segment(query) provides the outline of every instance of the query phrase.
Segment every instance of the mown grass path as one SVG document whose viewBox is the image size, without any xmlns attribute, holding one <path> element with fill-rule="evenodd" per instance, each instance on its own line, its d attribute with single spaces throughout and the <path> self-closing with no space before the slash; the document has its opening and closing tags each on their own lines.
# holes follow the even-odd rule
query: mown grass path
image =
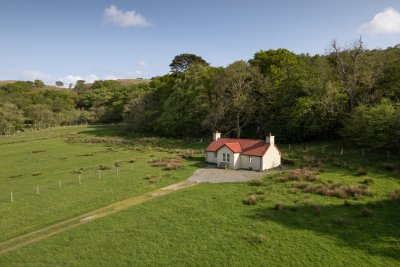
<svg viewBox="0 0 400 267">
<path fill-rule="evenodd" d="M 197 182 L 183 181 L 137 196 L 113 203 L 101 208 L 61 222 L 45 227 L 0 243 L 0 255 L 17 249 L 27 245 L 47 238 L 57 234 L 71 229 L 92 221 L 115 213 L 128 208 L 163 195 L 196 185 Z"/>
</svg>

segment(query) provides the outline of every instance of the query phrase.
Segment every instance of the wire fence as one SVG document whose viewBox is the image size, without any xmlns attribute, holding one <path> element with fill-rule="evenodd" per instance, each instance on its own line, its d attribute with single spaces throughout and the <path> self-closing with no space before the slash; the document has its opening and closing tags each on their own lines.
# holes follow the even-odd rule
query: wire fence
<svg viewBox="0 0 400 267">
<path fill-rule="evenodd" d="M 11 180 L 6 186 L 0 186 L 0 204 L 17 202 L 28 197 L 43 195 L 86 186 L 94 186 L 94 183 L 106 182 L 111 180 L 116 181 L 120 181 L 123 179 L 137 179 L 139 175 L 143 176 L 143 172 L 138 170 L 142 168 L 144 164 L 151 166 L 150 162 L 161 163 L 166 160 L 183 159 L 190 159 L 196 157 L 202 157 L 204 154 L 204 149 L 199 150 L 193 149 L 156 149 L 152 148 L 146 151 L 151 153 L 156 152 L 164 152 L 159 156 L 149 155 L 140 162 L 136 160 L 132 160 L 132 157 L 126 158 L 114 159 L 112 163 L 105 165 L 99 165 L 95 167 L 83 168 L 77 165 L 75 169 L 67 170 L 64 168 L 52 171 L 52 168 L 43 168 L 43 173 L 39 172 L 28 175 L 16 175 L 5 177 Z M 38 177 L 37 182 L 32 177 Z M 13 183 L 14 178 L 19 183 Z M 24 179 L 26 182 L 24 185 Z"/>
</svg>

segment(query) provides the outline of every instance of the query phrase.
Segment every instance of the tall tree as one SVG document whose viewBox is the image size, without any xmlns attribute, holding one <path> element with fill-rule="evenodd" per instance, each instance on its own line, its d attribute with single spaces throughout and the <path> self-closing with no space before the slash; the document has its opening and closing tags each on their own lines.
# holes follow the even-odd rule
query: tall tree
<svg viewBox="0 0 400 267">
<path fill-rule="evenodd" d="M 55 84 L 56 86 L 60 86 L 60 87 L 64 85 L 65 84 L 61 81 L 56 81 Z"/>
<path fill-rule="evenodd" d="M 171 72 L 174 73 L 178 73 L 182 72 L 195 63 L 205 65 L 209 65 L 203 58 L 194 54 L 191 54 L 186 53 L 175 56 L 175 58 L 171 61 L 173 62 L 169 65 L 171 68 Z"/>
<path fill-rule="evenodd" d="M 373 86 L 374 81 L 373 76 L 376 71 L 371 65 L 371 61 L 368 60 L 367 51 L 361 37 L 353 42 L 350 47 L 344 48 L 339 47 L 336 40 L 333 40 L 331 46 L 331 52 L 330 57 L 335 69 L 337 78 L 341 84 L 342 89 L 346 94 L 348 98 L 348 108 L 351 113 L 357 100 L 357 95 L 362 95 L 364 91 Z"/>
<path fill-rule="evenodd" d="M 257 68 L 251 66 L 247 63 L 243 61 L 237 61 L 228 66 L 222 73 L 218 75 L 215 81 L 214 89 L 217 95 L 217 98 L 209 115 L 208 120 L 218 122 L 221 128 L 228 134 L 232 132 L 235 133 L 236 137 L 240 139 L 244 127 L 248 125 L 254 117 L 256 109 L 256 92 L 263 82 L 263 79 Z"/>
</svg>

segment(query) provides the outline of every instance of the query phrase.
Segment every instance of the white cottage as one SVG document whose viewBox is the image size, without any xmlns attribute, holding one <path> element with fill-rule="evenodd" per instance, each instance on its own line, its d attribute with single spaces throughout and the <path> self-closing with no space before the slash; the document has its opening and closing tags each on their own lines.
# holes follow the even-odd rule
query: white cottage
<svg viewBox="0 0 400 267">
<path fill-rule="evenodd" d="M 247 169 L 251 170 L 262 171 L 277 167 L 281 165 L 281 153 L 274 141 L 274 136 L 270 135 L 266 137 L 266 140 L 227 138 L 221 138 L 221 134 L 218 132 L 213 133 L 213 140 L 206 149 L 206 162 L 217 164 L 218 167 L 225 167 L 233 169 Z"/>
</svg>

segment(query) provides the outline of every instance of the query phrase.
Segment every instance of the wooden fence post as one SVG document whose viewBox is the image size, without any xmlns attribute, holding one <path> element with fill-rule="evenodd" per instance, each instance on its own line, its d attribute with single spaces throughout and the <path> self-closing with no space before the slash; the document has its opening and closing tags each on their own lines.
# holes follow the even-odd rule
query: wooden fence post
<svg viewBox="0 0 400 267">
<path fill-rule="evenodd" d="M 10 194 L 10 199 L 13 204 L 14 201 L 13 194 L 12 190 Z"/>
<path fill-rule="evenodd" d="M 342 146 L 341 150 L 340 155 L 343 155 L 344 154 L 344 150 Z"/>
<path fill-rule="evenodd" d="M 37 195 L 39 195 L 40 194 L 39 185 L 37 185 L 36 190 Z"/>
</svg>

